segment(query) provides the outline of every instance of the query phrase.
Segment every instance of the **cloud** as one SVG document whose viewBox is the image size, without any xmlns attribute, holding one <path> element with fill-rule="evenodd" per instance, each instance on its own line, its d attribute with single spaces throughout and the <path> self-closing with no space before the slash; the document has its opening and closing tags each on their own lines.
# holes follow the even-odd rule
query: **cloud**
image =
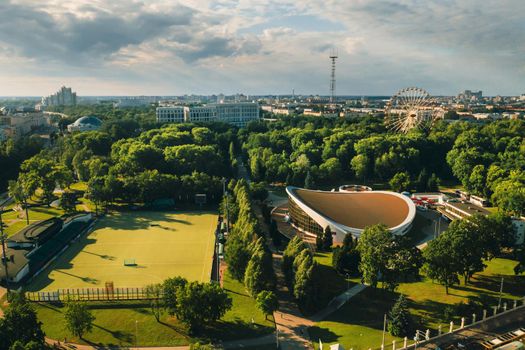
<svg viewBox="0 0 525 350">
<path fill-rule="evenodd" d="M 111 0 L 12 0 L 0 2 L 0 12 L 3 16 L 0 26 L 0 63 L 7 68 L 0 72 L 0 81 L 22 78 L 26 82 L 31 75 L 43 82 L 47 76 L 51 84 L 61 77 L 74 87 L 77 77 L 89 77 L 89 84 L 83 84 L 87 94 L 124 94 L 143 89 L 144 94 L 239 92 L 254 93 L 286 93 L 293 88 L 304 93 L 328 93 L 329 71 L 328 51 L 335 46 L 339 51 L 336 73 L 338 92 L 342 94 L 389 94 L 406 85 L 418 85 L 438 94 L 454 94 L 463 88 L 482 89 L 491 94 L 517 94 L 522 92 L 525 78 L 525 45 L 522 39 L 525 28 L 522 14 L 525 9 L 523 0 L 485 0 L 482 5 L 476 0 L 286 0 Z M 0 84 L 0 94 L 19 94 L 10 92 L 12 84 Z M 125 89 L 120 91 L 109 92 L 111 86 Z M 104 83 L 104 79 L 111 79 L 112 85 Z"/>
</svg>

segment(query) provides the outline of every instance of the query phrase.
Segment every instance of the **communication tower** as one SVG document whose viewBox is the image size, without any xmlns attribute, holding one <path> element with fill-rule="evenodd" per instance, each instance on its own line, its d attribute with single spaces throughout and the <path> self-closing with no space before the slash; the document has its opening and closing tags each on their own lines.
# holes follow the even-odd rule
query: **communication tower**
<svg viewBox="0 0 525 350">
<path fill-rule="evenodd" d="M 330 91 L 330 102 L 331 104 L 335 103 L 335 98 L 336 82 L 335 77 L 336 59 L 338 58 L 338 54 L 337 49 L 333 48 L 330 52 L 330 56 L 329 57 L 331 61 L 331 70 Z"/>
</svg>

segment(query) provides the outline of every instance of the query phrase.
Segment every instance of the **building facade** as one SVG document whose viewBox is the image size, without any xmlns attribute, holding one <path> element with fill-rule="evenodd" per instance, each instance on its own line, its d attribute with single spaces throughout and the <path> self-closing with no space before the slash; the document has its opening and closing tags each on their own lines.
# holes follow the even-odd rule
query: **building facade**
<svg viewBox="0 0 525 350">
<path fill-rule="evenodd" d="M 18 113 L 6 115 L 0 115 L 0 140 L 4 140 L 10 138 L 18 138 L 42 127 L 48 125 L 48 120 L 43 113 L 38 112 L 34 113 Z"/>
<path fill-rule="evenodd" d="M 257 103 L 220 103 L 216 104 L 209 104 L 202 106 L 181 106 L 159 107 L 156 110 L 156 118 L 158 123 L 171 123 L 212 122 L 216 121 L 225 122 L 240 127 L 246 126 L 250 121 L 259 119 L 259 107 Z"/>
<path fill-rule="evenodd" d="M 42 97 L 41 104 L 43 106 L 73 106 L 77 104 L 77 97 L 76 93 L 71 90 L 73 89 L 63 86 L 59 91 L 51 95 L 46 97 Z"/>
</svg>

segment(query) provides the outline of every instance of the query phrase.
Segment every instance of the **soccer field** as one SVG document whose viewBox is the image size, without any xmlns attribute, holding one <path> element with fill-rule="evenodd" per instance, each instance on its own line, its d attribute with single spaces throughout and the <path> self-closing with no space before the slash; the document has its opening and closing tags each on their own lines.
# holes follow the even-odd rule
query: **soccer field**
<svg viewBox="0 0 525 350">
<path fill-rule="evenodd" d="M 210 212 L 184 212 L 178 213 L 156 212 L 127 212 L 113 214 L 98 220 L 92 232 L 76 242 L 27 286 L 26 290 L 31 291 L 47 290 L 51 291 L 63 288 L 104 287 L 106 282 L 112 281 L 115 287 L 139 287 L 154 283 L 158 283 L 169 277 L 181 276 L 190 280 L 209 281 L 211 272 L 214 247 L 214 232 L 217 221 L 217 215 Z M 124 266 L 124 260 L 134 259 L 137 266 Z"/>
</svg>

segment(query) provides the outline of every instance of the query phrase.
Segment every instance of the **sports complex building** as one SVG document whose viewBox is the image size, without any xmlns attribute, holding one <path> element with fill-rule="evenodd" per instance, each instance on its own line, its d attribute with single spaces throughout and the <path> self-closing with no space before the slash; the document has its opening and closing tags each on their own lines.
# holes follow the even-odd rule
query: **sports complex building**
<svg viewBox="0 0 525 350">
<path fill-rule="evenodd" d="M 288 197 L 289 220 L 293 227 L 310 235 L 316 235 L 322 232 L 329 226 L 334 235 L 334 242 L 341 242 L 348 233 L 358 238 L 366 227 L 377 224 L 385 224 L 393 234 L 405 235 L 410 229 L 416 214 L 416 207 L 410 198 L 395 192 L 385 191 L 373 191 L 369 188 L 358 186 L 353 190 L 354 186 L 343 186 L 337 191 L 330 191 L 310 190 L 289 186 L 286 190 Z"/>
</svg>

